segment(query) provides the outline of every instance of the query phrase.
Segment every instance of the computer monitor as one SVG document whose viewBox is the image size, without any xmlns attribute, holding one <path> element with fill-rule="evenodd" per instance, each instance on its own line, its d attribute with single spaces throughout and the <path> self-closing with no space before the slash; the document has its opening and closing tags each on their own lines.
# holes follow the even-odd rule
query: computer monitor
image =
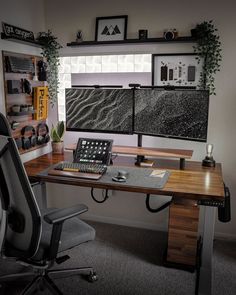
<svg viewBox="0 0 236 295">
<path fill-rule="evenodd" d="M 132 89 L 113 89 L 93 88 L 95 89 L 87 88 L 70 88 L 66 90 L 66 130 L 71 131 L 98 132 L 125 134 L 133 134 L 133 93 Z"/>
<path fill-rule="evenodd" d="M 149 89 L 137 89 L 135 92 L 135 100 L 134 133 L 138 134 L 171 138 L 206 142 L 207 138 L 208 117 L 209 101 L 209 92 L 204 90 L 166 90 L 147 88 Z"/>
</svg>

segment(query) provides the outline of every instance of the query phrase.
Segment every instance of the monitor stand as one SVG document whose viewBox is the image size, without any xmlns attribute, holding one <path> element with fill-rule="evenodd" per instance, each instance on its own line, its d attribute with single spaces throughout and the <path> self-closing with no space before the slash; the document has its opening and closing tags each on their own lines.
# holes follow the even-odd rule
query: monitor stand
<svg viewBox="0 0 236 295">
<path fill-rule="evenodd" d="M 140 166 L 142 166 L 142 163 L 146 163 L 144 162 L 148 160 L 145 157 L 145 155 L 157 156 L 174 158 L 179 158 L 179 167 L 182 171 L 185 167 L 185 159 L 188 158 L 188 159 L 191 158 L 193 151 L 191 150 L 184 150 L 164 149 L 157 149 L 143 148 L 142 145 L 142 135 L 140 134 L 138 134 L 138 144 L 137 150 L 138 148 L 141 154 L 141 155 L 137 153 L 137 155 L 135 165 Z M 149 151 L 152 150 L 154 151 Z"/>
<path fill-rule="evenodd" d="M 145 155 L 137 155 L 135 165 L 140 166 L 140 164 L 146 160 Z M 138 134 L 138 138 L 137 145 L 138 147 L 142 147 L 142 135 L 140 134 Z"/>
</svg>

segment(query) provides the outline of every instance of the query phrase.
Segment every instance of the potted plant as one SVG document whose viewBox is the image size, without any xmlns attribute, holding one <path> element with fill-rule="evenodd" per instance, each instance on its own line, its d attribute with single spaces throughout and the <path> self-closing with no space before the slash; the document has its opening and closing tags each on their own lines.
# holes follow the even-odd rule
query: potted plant
<svg viewBox="0 0 236 295">
<path fill-rule="evenodd" d="M 46 58 L 47 64 L 47 77 L 49 96 L 50 101 L 52 105 L 53 106 L 57 100 L 58 88 L 59 83 L 58 74 L 58 68 L 60 64 L 59 57 L 59 49 L 63 47 L 57 42 L 57 37 L 54 36 L 50 30 L 46 31 L 48 32 L 39 32 L 37 39 L 37 41 L 41 44 L 43 52 L 42 53 L 45 58 Z"/>
<path fill-rule="evenodd" d="M 64 143 L 62 139 L 65 131 L 65 126 L 63 121 L 59 121 L 55 127 L 52 124 L 51 135 L 52 145 L 52 149 L 53 153 L 59 154 L 63 154 L 64 152 Z"/>
<path fill-rule="evenodd" d="M 208 21 L 205 21 L 201 23 L 196 25 L 195 29 L 191 30 L 192 35 L 196 40 L 196 44 L 197 45 L 193 46 L 194 51 L 198 56 L 198 63 L 203 58 L 203 70 L 200 77 L 200 83 L 199 87 L 202 89 L 207 89 L 210 93 L 215 95 L 215 84 L 214 86 L 215 77 L 214 77 L 217 71 L 220 71 L 220 63 L 222 59 L 222 55 L 221 42 L 219 41 L 219 37 L 216 32 L 218 31 L 215 27 L 212 20 Z"/>
</svg>

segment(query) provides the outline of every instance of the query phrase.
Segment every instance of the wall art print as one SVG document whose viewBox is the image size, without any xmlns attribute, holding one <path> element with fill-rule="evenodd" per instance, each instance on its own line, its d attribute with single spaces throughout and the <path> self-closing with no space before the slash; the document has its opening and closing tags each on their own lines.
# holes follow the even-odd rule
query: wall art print
<svg viewBox="0 0 236 295">
<path fill-rule="evenodd" d="M 124 40 L 126 39 L 127 31 L 127 24 L 128 16 L 126 15 L 122 15 L 120 16 L 100 17 L 96 17 L 96 24 L 95 41 L 113 41 Z"/>
</svg>

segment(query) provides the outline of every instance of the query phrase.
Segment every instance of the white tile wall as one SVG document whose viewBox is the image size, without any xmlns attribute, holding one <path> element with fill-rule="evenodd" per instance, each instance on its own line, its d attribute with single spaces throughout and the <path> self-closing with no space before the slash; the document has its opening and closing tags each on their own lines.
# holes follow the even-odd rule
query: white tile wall
<svg viewBox="0 0 236 295">
<path fill-rule="evenodd" d="M 65 88 L 71 88 L 71 74 L 82 73 L 116 73 L 120 72 L 125 73 L 144 72 L 151 73 L 151 54 L 129 54 L 127 55 L 114 55 L 92 56 L 60 57 L 59 78 L 58 108 L 59 120 L 65 120 Z"/>
<path fill-rule="evenodd" d="M 134 55 L 119 55 L 118 58 L 118 72 L 134 72 Z"/>
<path fill-rule="evenodd" d="M 102 56 L 86 56 L 86 73 L 94 73 L 101 72 L 102 70 Z"/>
<path fill-rule="evenodd" d="M 108 72 L 117 72 L 118 66 L 117 67 L 118 59 L 117 55 L 105 55 L 107 56 L 102 56 L 102 71 L 103 73 Z"/>
<path fill-rule="evenodd" d="M 85 56 L 81 56 L 83 57 L 71 57 L 71 73 L 85 73 L 86 71 L 86 60 Z"/>
<path fill-rule="evenodd" d="M 59 73 L 71 73 L 71 57 L 61 57 L 60 60 Z"/>
</svg>

